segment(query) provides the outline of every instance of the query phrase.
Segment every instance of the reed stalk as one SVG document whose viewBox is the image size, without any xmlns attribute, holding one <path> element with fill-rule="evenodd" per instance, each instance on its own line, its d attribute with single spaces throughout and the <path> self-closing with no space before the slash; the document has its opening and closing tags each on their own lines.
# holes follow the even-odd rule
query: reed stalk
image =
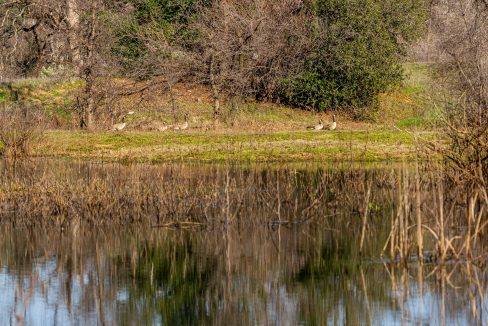
<svg viewBox="0 0 488 326">
<path fill-rule="evenodd" d="M 444 263 L 446 256 L 447 252 L 445 236 L 445 232 L 444 209 L 444 194 L 443 179 L 444 178 L 440 177 L 437 184 L 438 198 L 437 196 L 438 202 L 438 220 L 440 239 L 439 237 L 440 259 L 441 263 Z"/>
<path fill-rule="evenodd" d="M 367 187 L 363 212 L 362 221 L 362 225 L 360 243 L 360 250 L 361 254 L 363 251 L 363 247 L 366 234 L 367 223 L 367 219 L 369 211 L 370 198 L 371 194 L 371 189 L 372 185 L 371 182 L 367 182 Z"/>
<path fill-rule="evenodd" d="M 420 180 L 419 167 L 418 160 L 418 156 L 415 165 L 415 199 L 416 221 L 416 225 L 417 247 L 417 253 L 420 261 L 423 262 L 423 245 L 422 222 L 421 203 Z"/>
</svg>

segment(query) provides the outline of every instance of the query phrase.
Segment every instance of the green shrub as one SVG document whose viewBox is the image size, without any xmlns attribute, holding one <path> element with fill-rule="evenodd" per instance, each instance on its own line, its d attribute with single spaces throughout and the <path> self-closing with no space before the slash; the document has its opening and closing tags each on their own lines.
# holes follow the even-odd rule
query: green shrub
<svg viewBox="0 0 488 326">
<path fill-rule="evenodd" d="M 303 71 L 282 81 L 281 97 L 290 104 L 301 107 L 312 107 L 319 110 L 342 107 L 361 107 L 374 105 L 378 95 L 401 82 L 403 75 L 401 56 L 405 51 L 406 44 L 421 35 L 425 14 L 424 0 L 387 0 L 383 1 L 367 0 L 317 0 L 314 7 L 317 16 L 315 48 L 312 52 Z"/>
</svg>

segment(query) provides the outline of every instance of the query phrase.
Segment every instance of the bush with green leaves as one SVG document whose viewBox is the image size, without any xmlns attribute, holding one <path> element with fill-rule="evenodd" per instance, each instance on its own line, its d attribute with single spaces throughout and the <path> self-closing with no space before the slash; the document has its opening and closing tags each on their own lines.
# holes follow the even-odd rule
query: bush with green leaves
<svg viewBox="0 0 488 326">
<path fill-rule="evenodd" d="M 315 47 L 307 59 L 303 70 L 283 80 L 280 95 L 284 101 L 295 106 L 312 108 L 323 110 L 344 107 L 362 107 L 374 105 L 379 93 L 383 92 L 400 83 L 403 73 L 401 64 L 407 45 L 421 35 L 426 15 L 425 0 L 317 0 L 312 6 L 316 14 L 315 31 Z"/>
</svg>

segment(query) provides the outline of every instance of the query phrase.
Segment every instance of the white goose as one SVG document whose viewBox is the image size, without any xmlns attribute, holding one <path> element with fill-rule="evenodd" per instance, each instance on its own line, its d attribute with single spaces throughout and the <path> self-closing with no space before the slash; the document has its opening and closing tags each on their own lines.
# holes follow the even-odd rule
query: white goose
<svg viewBox="0 0 488 326">
<path fill-rule="evenodd" d="M 122 118 L 122 122 L 117 124 L 115 124 L 113 125 L 111 130 L 114 131 L 122 131 L 127 126 L 127 122 L 126 124 L 125 119 L 130 115 L 132 115 L 136 112 L 132 111 L 130 111 Z"/>
<path fill-rule="evenodd" d="M 333 116 L 333 122 L 329 125 L 328 129 L 332 131 L 336 129 L 337 127 L 336 117 L 334 113 Z"/>
<path fill-rule="evenodd" d="M 308 126 L 307 129 L 312 130 L 319 131 L 324 129 L 324 125 L 321 119 L 318 124 L 314 126 Z"/>
<path fill-rule="evenodd" d="M 182 130 L 187 130 L 189 128 L 188 115 L 185 115 L 185 122 L 183 124 L 175 126 L 174 129 L 175 131 Z"/>
</svg>

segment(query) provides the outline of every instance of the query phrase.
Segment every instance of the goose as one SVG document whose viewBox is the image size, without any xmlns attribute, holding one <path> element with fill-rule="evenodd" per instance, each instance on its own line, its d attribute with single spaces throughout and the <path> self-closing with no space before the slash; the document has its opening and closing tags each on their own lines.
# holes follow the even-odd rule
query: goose
<svg viewBox="0 0 488 326">
<path fill-rule="evenodd" d="M 125 119 L 130 115 L 132 115 L 136 112 L 132 111 L 130 111 L 125 115 L 123 116 L 122 121 L 121 123 L 116 123 L 118 124 L 113 125 L 111 130 L 114 131 L 122 131 L 127 126 L 127 122 L 126 124 Z"/>
<path fill-rule="evenodd" d="M 337 127 L 336 117 L 334 113 L 333 116 L 333 121 L 328 127 L 328 129 L 332 131 L 336 129 Z"/>
<path fill-rule="evenodd" d="M 169 126 L 168 125 L 165 125 L 158 127 L 158 131 L 163 132 L 168 130 L 169 128 Z"/>
<path fill-rule="evenodd" d="M 319 131 L 324 129 L 324 125 L 321 119 L 318 124 L 314 126 L 308 126 L 307 129 L 312 130 L 314 130 Z"/>
<path fill-rule="evenodd" d="M 189 127 L 188 119 L 188 115 L 185 115 L 185 122 L 182 124 L 174 127 L 174 130 L 187 130 Z"/>
<path fill-rule="evenodd" d="M 167 131 L 170 127 L 171 128 L 173 127 L 162 122 L 156 121 L 154 123 L 153 121 L 151 125 L 150 126 L 150 130 L 153 130 L 161 132 Z"/>
</svg>

